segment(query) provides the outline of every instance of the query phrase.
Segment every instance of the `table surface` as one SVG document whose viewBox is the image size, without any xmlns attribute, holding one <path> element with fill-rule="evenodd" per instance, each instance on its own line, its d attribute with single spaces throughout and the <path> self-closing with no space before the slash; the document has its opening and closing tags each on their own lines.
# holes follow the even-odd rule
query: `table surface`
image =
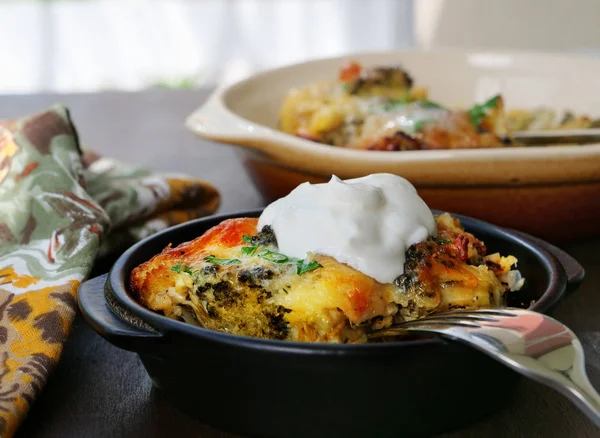
<svg viewBox="0 0 600 438">
<path fill-rule="evenodd" d="M 17 116 L 42 110 L 55 103 L 65 103 L 70 109 L 83 142 L 100 153 L 122 160 L 158 170 L 183 172 L 215 183 L 224 198 L 219 212 L 225 213 L 262 206 L 262 201 L 242 166 L 234 147 L 201 140 L 186 130 L 183 124 L 184 118 L 206 98 L 207 90 L 191 91 L 149 91 L 137 93 L 106 92 L 97 94 L 6 96 L 0 97 L 0 118 Z M 163 437 L 168 436 L 187 437 L 232 438 L 232 435 L 209 428 L 192 419 L 169 404 L 153 391 L 151 382 L 136 355 L 117 348 L 100 338 L 78 314 L 61 360 L 19 431 L 16 437 Z M 514 402 L 491 417 L 466 429 L 442 436 L 446 438 L 467 437 L 600 437 L 600 432 L 560 395 L 534 382 L 523 379 Z M 585 265 L 587 276 L 580 290 L 565 299 L 556 310 L 554 316 L 571 327 L 579 336 L 585 348 L 589 377 L 596 388 L 600 388 L 600 261 L 597 254 L 600 249 L 600 240 L 563 247 Z"/>
</svg>

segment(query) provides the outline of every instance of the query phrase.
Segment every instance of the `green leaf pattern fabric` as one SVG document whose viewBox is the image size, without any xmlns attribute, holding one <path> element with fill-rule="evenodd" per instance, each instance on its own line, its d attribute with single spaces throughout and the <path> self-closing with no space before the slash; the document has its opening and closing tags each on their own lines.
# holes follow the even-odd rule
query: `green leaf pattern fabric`
<svg viewBox="0 0 600 438">
<path fill-rule="evenodd" d="M 17 120 L 0 122 L 0 438 L 12 436 L 46 382 L 48 375 L 59 359 L 63 345 L 68 336 L 76 309 L 76 292 L 80 283 L 88 277 L 96 258 L 121 250 L 140 239 L 174 224 L 214 213 L 219 203 L 219 195 L 215 188 L 204 181 L 177 175 L 157 174 L 82 150 L 68 110 L 60 105 L 39 114 Z"/>
</svg>

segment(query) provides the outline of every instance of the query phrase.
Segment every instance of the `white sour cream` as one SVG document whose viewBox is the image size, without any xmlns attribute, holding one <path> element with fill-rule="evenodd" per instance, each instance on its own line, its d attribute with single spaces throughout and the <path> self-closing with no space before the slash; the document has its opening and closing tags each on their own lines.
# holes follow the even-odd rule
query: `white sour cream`
<svg viewBox="0 0 600 438">
<path fill-rule="evenodd" d="M 370 123 L 375 123 L 380 126 L 383 126 L 386 132 L 393 132 L 401 131 L 413 134 L 420 130 L 416 127 L 422 122 L 437 121 L 450 112 L 442 108 L 430 106 L 425 106 L 419 102 L 412 102 L 414 103 L 401 104 L 389 109 L 377 111 L 366 119 L 365 124 Z"/>
<path fill-rule="evenodd" d="M 330 256 L 383 283 L 392 283 L 404 270 L 405 254 L 408 247 L 436 234 L 436 222 L 429 208 L 418 195 L 414 187 L 406 179 L 390 174 L 374 174 L 365 177 L 343 181 L 334 175 L 328 183 L 320 184 L 303 183 L 286 196 L 269 205 L 261 215 L 258 225 L 259 229 L 269 224 L 275 233 L 280 253 L 297 258 L 305 258 L 309 252 Z"/>
<path fill-rule="evenodd" d="M 405 105 L 407 107 L 381 114 L 382 117 L 387 117 L 389 120 L 386 126 L 386 128 L 398 131 L 399 130 L 411 133 L 417 132 L 417 126 L 420 122 L 433 121 L 438 120 L 448 113 L 448 111 L 440 108 L 423 108 L 417 105 Z"/>
</svg>

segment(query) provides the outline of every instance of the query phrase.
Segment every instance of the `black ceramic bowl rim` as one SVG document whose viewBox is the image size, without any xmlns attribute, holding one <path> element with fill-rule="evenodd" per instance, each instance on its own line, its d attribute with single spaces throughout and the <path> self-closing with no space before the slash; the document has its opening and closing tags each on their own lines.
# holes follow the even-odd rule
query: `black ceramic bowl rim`
<svg viewBox="0 0 600 438">
<path fill-rule="evenodd" d="M 128 260 L 151 241 L 185 228 L 199 227 L 205 222 L 244 217 L 257 217 L 264 209 L 256 209 L 233 214 L 226 214 L 202 218 L 171 227 L 144 239 L 134 245 L 121 255 L 110 270 L 106 286 L 118 305 L 156 330 L 158 336 L 168 333 L 180 333 L 209 341 L 252 350 L 266 350 L 304 354 L 356 354 L 375 349 L 383 351 L 409 346 L 444 344 L 445 340 L 438 336 L 411 340 L 402 340 L 386 343 L 344 344 L 314 343 L 263 339 L 231 334 L 203 328 L 163 316 L 144 307 L 133 298 L 128 291 L 129 276 L 130 272 L 127 268 Z M 541 260 L 549 275 L 549 286 L 539 299 L 529 309 L 543 313 L 551 308 L 564 296 L 567 286 L 567 275 L 562 265 L 556 257 L 540 245 L 529 240 L 520 233 L 509 231 L 483 221 L 456 214 L 449 213 L 453 216 L 459 218 L 466 228 L 473 226 L 480 227 L 496 237 L 525 247 Z M 147 260 L 156 254 L 148 254 Z M 116 315 L 122 320 L 122 316 Z"/>
</svg>

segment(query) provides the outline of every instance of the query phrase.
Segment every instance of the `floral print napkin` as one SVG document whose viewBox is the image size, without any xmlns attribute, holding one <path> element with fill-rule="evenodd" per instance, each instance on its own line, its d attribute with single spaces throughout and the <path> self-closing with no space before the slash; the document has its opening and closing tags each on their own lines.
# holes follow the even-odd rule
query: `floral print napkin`
<svg viewBox="0 0 600 438">
<path fill-rule="evenodd" d="M 81 150 L 77 134 L 66 108 L 57 106 L 42 113 L 21 119 L 0 122 L 0 438 L 12 437 L 59 358 L 76 312 L 76 292 L 80 283 L 87 278 L 96 259 L 111 252 L 122 250 L 137 240 L 174 224 L 213 213 L 219 205 L 219 195 L 215 188 L 203 181 L 172 175 L 156 174 Z"/>
</svg>

